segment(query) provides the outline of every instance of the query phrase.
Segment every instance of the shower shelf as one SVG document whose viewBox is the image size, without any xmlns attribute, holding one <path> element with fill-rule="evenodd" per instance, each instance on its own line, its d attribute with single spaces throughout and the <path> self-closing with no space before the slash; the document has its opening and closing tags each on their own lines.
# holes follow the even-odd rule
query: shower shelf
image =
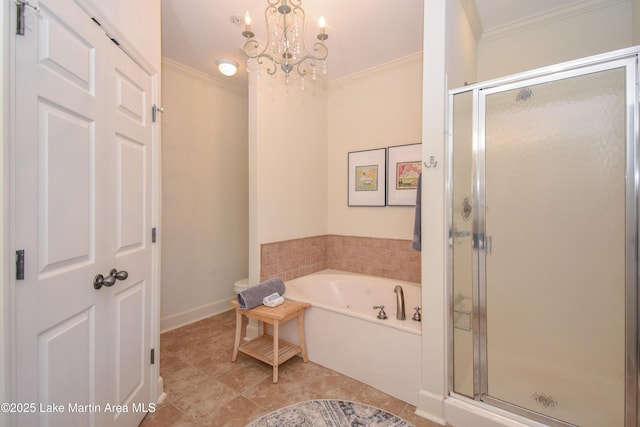
<svg viewBox="0 0 640 427">
<path fill-rule="evenodd" d="M 460 297 L 455 299 L 457 300 L 454 307 L 454 313 L 453 318 L 454 328 L 466 331 L 472 331 L 472 299 L 462 296 L 458 296 Z"/>
</svg>

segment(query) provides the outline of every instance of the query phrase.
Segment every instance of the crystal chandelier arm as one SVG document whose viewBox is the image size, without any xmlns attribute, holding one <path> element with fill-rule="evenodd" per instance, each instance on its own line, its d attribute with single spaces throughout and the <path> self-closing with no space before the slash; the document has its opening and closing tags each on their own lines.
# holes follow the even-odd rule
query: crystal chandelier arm
<svg viewBox="0 0 640 427">
<path fill-rule="evenodd" d="M 267 41 L 263 45 L 262 50 L 261 47 L 262 43 L 255 39 L 253 33 L 250 33 L 250 35 L 244 35 L 248 38 L 242 49 L 245 54 L 248 58 L 257 58 L 263 56 L 271 56 L 265 53 L 268 49 L 271 42 L 271 33 L 268 31 L 267 36 Z M 265 27 L 269 30 L 269 26 L 268 17 L 269 13 L 277 13 L 277 11 L 274 4 L 277 4 L 278 0 L 268 0 L 269 6 L 265 10 Z M 260 50 L 257 54 L 253 52 Z"/>
<path fill-rule="evenodd" d="M 264 54 L 266 55 L 261 55 L 257 57 L 257 60 L 258 64 L 262 65 L 265 61 L 266 60 L 271 62 L 271 63 L 266 69 L 266 70 L 269 75 L 273 75 L 276 73 L 277 69 L 277 63 L 272 56 L 268 55 Z"/>
<path fill-rule="evenodd" d="M 328 49 L 325 44 L 321 41 L 314 43 L 314 51 L 319 53 L 317 54 L 319 55 L 312 55 L 318 60 L 324 60 L 327 58 L 328 54 Z"/>
<path fill-rule="evenodd" d="M 303 67 L 306 63 L 310 64 L 312 68 L 316 66 L 316 61 L 323 61 L 327 58 L 328 54 L 328 49 L 323 42 L 319 41 L 314 43 L 314 52 L 318 52 L 318 54 L 314 55 L 310 53 L 302 57 L 292 65 L 294 65 L 299 75 L 304 76 L 307 74 L 307 70 Z"/>
<path fill-rule="evenodd" d="M 324 28 L 324 19 L 321 18 L 320 31 L 316 37 L 318 41 L 314 42 L 312 52 L 308 49 L 305 36 L 306 14 L 301 6 L 302 0 L 267 0 L 268 5 L 264 13 L 267 32 L 266 43 L 254 39 L 254 35 L 250 28 L 250 18 L 246 19 L 247 25 L 242 35 L 247 39 L 242 49 L 247 58 L 257 59 L 258 64 L 267 63 L 267 72 L 271 75 L 275 74 L 279 67 L 287 76 L 295 68 L 297 73 L 304 77 L 311 67 L 315 79 L 315 68 L 318 61 L 325 61 L 328 55 L 328 49 L 324 42 L 328 37 Z"/>
</svg>

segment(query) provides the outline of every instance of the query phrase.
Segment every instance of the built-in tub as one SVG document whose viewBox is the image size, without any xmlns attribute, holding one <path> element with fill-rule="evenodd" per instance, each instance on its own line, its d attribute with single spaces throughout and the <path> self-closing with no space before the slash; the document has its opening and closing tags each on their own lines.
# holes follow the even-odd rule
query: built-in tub
<svg viewBox="0 0 640 427">
<path fill-rule="evenodd" d="M 421 323 L 413 320 L 414 307 L 421 306 L 421 291 L 418 284 L 333 270 L 325 270 L 310 275 L 287 281 L 285 297 L 294 300 L 310 302 L 313 306 L 305 312 L 305 338 L 309 359 L 314 362 L 358 380 L 413 405 L 417 405 L 421 374 L 420 361 L 421 335 Z M 405 299 L 406 320 L 396 320 L 396 296 L 394 289 L 396 285 L 402 286 Z M 297 343 L 297 332 L 294 321 L 281 326 L 281 337 Z M 377 319 L 378 310 L 371 307 L 384 305 L 388 320 Z"/>
</svg>

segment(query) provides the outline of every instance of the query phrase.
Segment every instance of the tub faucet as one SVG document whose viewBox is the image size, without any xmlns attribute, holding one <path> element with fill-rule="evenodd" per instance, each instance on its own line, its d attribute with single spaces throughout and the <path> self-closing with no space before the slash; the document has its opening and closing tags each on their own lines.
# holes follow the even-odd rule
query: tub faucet
<svg viewBox="0 0 640 427">
<path fill-rule="evenodd" d="M 406 319 L 405 312 L 405 307 L 403 290 L 401 286 L 400 285 L 396 285 L 394 291 L 396 294 L 397 309 L 397 313 L 396 318 L 399 320 L 404 320 Z"/>
</svg>

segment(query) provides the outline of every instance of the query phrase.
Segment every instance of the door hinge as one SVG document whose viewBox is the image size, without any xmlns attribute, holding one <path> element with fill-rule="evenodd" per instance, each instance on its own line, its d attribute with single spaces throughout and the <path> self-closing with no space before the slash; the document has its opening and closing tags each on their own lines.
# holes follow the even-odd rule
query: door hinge
<svg viewBox="0 0 640 427">
<path fill-rule="evenodd" d="M 157 240 L 157 234 L 156 227 L 154 227 L 153 226 L 151 235 L 152 243 L 155 243 Z"/>
<path fill-rule="evenodd" d="M 17 25 L 16 34 L 19 35 L 24 35 L 25 31 L 25 19 L 24 14 L 25 4 L 20 2 L 17 2 Z"/>
<path fill-rule="evenodd" d="M 164 109 L 154 104 L 152 107 L 152 122 L 154 122 L 154 124 L 157 120 L 157 113 L 163 113 L 164 111 Z"/>
<path fill-rule="evenodd" d="M 150 351 L 150 364 L 155 364 L 155 350 L 153 347 Z"/>
<path fill-rule="evenodd" d="M 15 0 L 17 6 L 16 10 L 17 14 L 16 20 L 17 18 L 16 35 L 25 35 L 25 8 L 28 7 L 36 12 L 40 12 L 40 7 L 32 5 L 26 0 Z"/>
<path fill-rule="evenodd" d="M 24 280 L 24 265 L 25 261 L 24 259 L 25 251 L 23 250 L 17 250 L 16 253 L 16 280 Z"/>
</svg>

